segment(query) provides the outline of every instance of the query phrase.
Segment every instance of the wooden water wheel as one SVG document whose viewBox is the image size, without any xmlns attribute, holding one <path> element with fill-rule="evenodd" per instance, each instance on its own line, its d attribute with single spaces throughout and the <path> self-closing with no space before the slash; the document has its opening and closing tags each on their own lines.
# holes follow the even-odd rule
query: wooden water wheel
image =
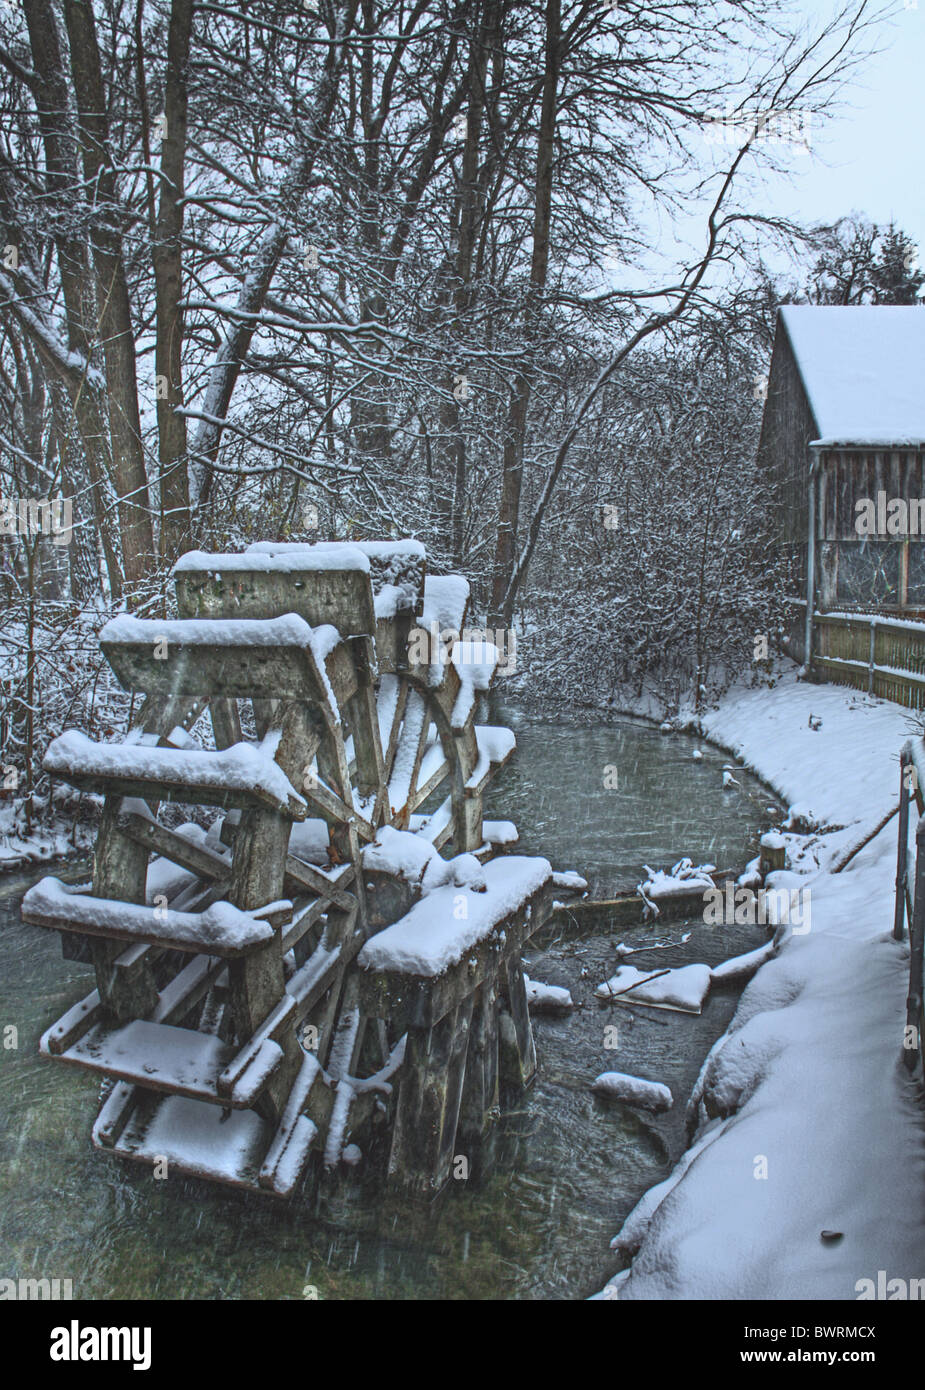
<svg viewBox="0 0 925 1390">
<path fill-rule="evenodd" d="M 95 1145 L 162 1168 L 288 1196 L 298 1187 L 314 1149 L 327 1169 L 376 1121 L 391 1123 L 389 1176 L 406 1184 L 439 1189 L 456 1155 L 475 1145 L 503 1098 L 530 1082 L 536 1062 L 520 957 L 523 942 L 549 915 L 553 875 L 546 860 L 494 852 L 516 835 L 509 823 L 483 823 L 481 793 L 515 746 L 510 731 L 475 724 L 478 692 L 490 684 L 499 654 L 493 645 L 465 640 L 469 585 L 458 576 L 427 577 L 424 550 L 415 542 L 307 546 L 260 544 L 238 555 L 187 554 L 175 568 L 179 618 L 169 621 L 117 617 L 101 633 L 101 647 L 123 687 L 146 695 L 140 716 L 123 743 L 106 745 L 71 730 L 52 742 L 45 769 L 104 798 L 91 885 L 74 888 L 46 877 L 23 900 L 24 920 L 61 932 L 65 954 L 93 961 L 98 986 L 43 1035 L 42 1052 L 114 1080 L 92 1130 Z M 180 824 L 174 802 L 199 808 Z M 196 738 L 209 720 L 212 738 Z"/>
</svg>

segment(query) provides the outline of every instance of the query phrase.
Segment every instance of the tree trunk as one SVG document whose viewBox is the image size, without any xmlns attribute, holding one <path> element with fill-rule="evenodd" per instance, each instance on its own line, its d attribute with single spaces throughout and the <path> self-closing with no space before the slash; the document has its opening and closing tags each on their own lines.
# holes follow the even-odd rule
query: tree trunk
<svg viewBox="0 0 925 1390">
<path fill-rule="evenodd" d="M 480 174 L 480 149 L 486 101 L 486 75 L 490 47 L 497 38 L 498 8 L 494 0 L 490 0 L 473 18 L 467 72 L 468 104 L 461 176 L 457 196 L 457 245 L 453 277 L 451 334 L 463 336 L 465 317 L 472 304 L 472 278 L 475 253 L 484 199 L 484 189 Z M 452 369 L 440 413 L 450 523 L 448 545 L 453 564 L 459 566 L 463 560 L 465 521 L 464 507 L 467 481 L 467 443 L 462 428 L 460 405 L 467 397 L 469 383 L 455 378 L 465 378 L 465 362 L 459 361 L 457 371 Z"/>
<path fill-rule="evenodd" d="M 199 479 L 197 510 L 200 516 L 210 494 L 213 478 L 212 465 L 216 460 L 232 396 L 277 267 L 289 237 L 288 227 L 284 221 L 273 221 L 258 243 L 252 263 L 239 295 L 234 319 L 215 355 L 209 377 L 203 413 L 205 417 L 197 431 L 195 449 Z M 279 191 L 279 203 L 285 209 L 295 210 L 309 185 L 320 145 L 327 133 L 335 106 L 345 55 L 345 39 L 353 26 L 358 0 L 348 0 L 336 21 L 336 30 L 328 47 L 324 70 L 313 104 L 313 111 L 305 137 L 307 148 L 289 179 L 285 180 Z"/>
<path fill-rule="evenodd" d="M 160 550 L 163 560 L 172 562 L 188 544 L 190 532 L 186 420 L 184 414 L 182 360 L 184 322 L 181 304 L 184 172 L 187 114 L 187 64 L 189 58 L 193 11 L 192 0 L 173 0 L 169 22 L 164 103 L 166 130 L 162 143 L 160 193 L 153 256 L 156 291 L 156 370 L 161 533 Z"/>
<path fill-rule="evenodd" d="M 504 601 L 514 568 L 520 514 L 527 421 L 532 387 L 532 363 L 539 323 L 539 301 L 547 282 L 553 178 L 553 161 L 561 62 L 561 23 L 560 0 L 547 0 L 545 16 L 545 42 L 544 75 L 535 185 L 531 272 L 524 317 L 525 350 L 523 362 L 512 387 L 503 441 L 501 494 L 491 597 L 491 621 L 500 624 L 503 618 Z"/>
<path fill-rule="evenodd" d="M 68 204 L 78 184 L 77 144 L 71 121 L 71 107 L 55 16 L 47 0 L 23 0 L 36 79 L 34 90 L 45 158 L 45 171 L 50 203 L 54 212 L 55 242 L 65 308 L 69 348 L 89 362 L 91 355 L 92 292 L 85 246 L 66 232 Z M 117 601 L 122 597 L 123 573 L 107 505 L 107 482 L 109 475 L 109 451 L 98 393 L 85 378 L 61 372 L 58 363 L 48 357 L 40 340 L 35 344 L 52 370 L 57 370 L 67 388 L 84 452 L 93 495 L 94 510 L 104 552 L 112 597 Z"/>
<path fill-rule="evenodd" d="M 92 222 L 92 252 L 97 281 L 98 321 L 96 328 L 103 347 L 113 481 L 117 492 L 124 574 L 131 588 L 138 584 L 151 569 L 154 559 L 154 542 L 139 413 L 134 334 L 124 262 L 120 225 L 123 219 L 109 145 L 108 119 L 94 16 L 89 0 L 64 0 L 64 11 L 69 40 L 70 66 L 77 102 L 84 180 L 102 214 Z"/>
</svg>

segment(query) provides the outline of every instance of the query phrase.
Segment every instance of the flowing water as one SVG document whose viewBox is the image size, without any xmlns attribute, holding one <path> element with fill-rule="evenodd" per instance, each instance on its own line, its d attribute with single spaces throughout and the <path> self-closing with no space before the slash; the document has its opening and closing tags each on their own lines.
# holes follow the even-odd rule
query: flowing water
<svg viewBox="0 0 925 1390">
<path fill-rule="evenodd" d="M 716 990 L 698 1016 L 600 1004 L 592 992 L 618 966 L 617 943 L 651 947 L 631 962 L 651 969 L 699 960 L 711 965 L 767 939 L 762 928 L 706 926 L 701 922 L 583 932 L 568 923 L 526 957 L 531 978 L 569 987 L 577 1008 L 565 1017 L 534 1019 L 540 1072 L 519 1107 L 496 1125 L 489 1158 L 430 1205 L 386 1196 L 375 1174 L 376 1154 L 327 1186 L 320 1199 L 285 1203 L 174 1177 L 166 1180 L 92 1149 L 88 1137 L 100 1085 L 91 1075 L 38 1057 L 39 1033 L 93 985 L 87 967 L 61 959 L 58 935 L 21 924 L 18 903 L 37 872 L 0 880 L 0 1278 L 69 1278 L 78 1298 L 426 1299 L 576 1298 L 598 1289 L 617 1268 L 609 1241 L 644 1190 L 665 1178 L 684 1147 L 684 1106 L 703 1059 L 735 1010 L 735 993 Z M 576 868 L 587 876 L 596 898 L 637 880 L 643 864 L 665 868 L 682 855 L 736 868 L 756 853 L 757 836 L 780 816 L 774 797 L 740 768 L 736 786 L 722 791 L 724 755 L 696 739 L 622 717 L 604 724 L 540 718 L 502 707 L 492 717 L 517 729 L 518 753 L 491 789 L 485 815 L 518 823 L 521 852 L 544 854 L 559 869 Z M 666 1083 L 676 1098 L 671 1112 L 655 1118 L 591 1095 L 588 1083 L 603 1070 L 624 1070 Z M 616 1023 L 618 1047 L 605 1048 L 605 1027 Z M 86 864 L 60 875 L 86 878 Z"/>
</svg>

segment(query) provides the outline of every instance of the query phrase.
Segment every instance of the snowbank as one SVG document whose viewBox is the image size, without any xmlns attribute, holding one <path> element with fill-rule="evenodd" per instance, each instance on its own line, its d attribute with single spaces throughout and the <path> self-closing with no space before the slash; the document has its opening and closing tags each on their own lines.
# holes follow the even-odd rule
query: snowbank
<svg viewBox="0 0 925 1390">
<path fill-rule="evenodd" d="M 730 1028 L 711 1050 L 690 1103 L 696 1141 L 669 1179 L 646 1195 L 630 1215 L 613 1246 L 624 1257 L 636 1254 L 627 1277 L 610 1285 L 604 1296 L 634 1299 L 856 1299 L 865 1279 L 921 1276 L 925 1260 L 925 1113 L 901 1062 L 908 948 L 890 938 L 897 827 L 894 819 L 838 874 L 818 868 L 804 882 L 812 882 L 811 930 L 786 940 L 776 958 L 763 963 L 744 993 Z M 843 688 L 804 685 L 787 676 L 771 690 L 735 691 L 703 722 L 705 733 L 728 746 L 816 822 L 845 826 L 856 844 L 897 800 L 897 753 L 908 732 L 909 712 Z M 818 861 L 828 867 L 847 840 L 845 831 L 819 836 Z M 822 1241 L 824 1229 L 844 1233 L 837 1243 Z M 818 732 L 808 726 L 809 712 L 823 720 Z"/>
</svg>

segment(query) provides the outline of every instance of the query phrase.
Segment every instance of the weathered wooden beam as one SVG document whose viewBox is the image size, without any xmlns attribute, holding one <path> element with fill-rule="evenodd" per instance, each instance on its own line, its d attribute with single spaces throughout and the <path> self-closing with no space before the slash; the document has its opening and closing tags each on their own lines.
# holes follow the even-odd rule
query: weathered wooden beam
<svg viewBox="0 0 925 1390">
<path fill-rule="evenodd" d="M 101 1020 L 103 1013 L 98 990 L 94 989 L 90 994 L 76 1003 L 54 1024 L 41 1037 L 39 1046 L 42 1053 L 56 1057 L 65 1051 L 92 1027 Z"/>
<path fill-rule="evenodd" d="M 216 748 L 221 749 L 231 747 L 242 740 L 242 732 L 236 700 L 217 696 L 210 699 L 209 706 L 215 744 Z"/>
<path fill-rule="evenodd" d="M 353 736 L 357 773 L 357 788 L 361 796 L 370 797 L 383 782 L 384 768 L 374 683 L 375 661 L 369 638 L 352 638 L 349 645 L 354 659 L 358 682 L 356 693 L 351 700 L 349 709 Z"/>
<path fill-rule="evenodd" d="M 151 852 L 164 857 L 184 868 L 209 880 L 228 878 L 231 870 L 229 862 L 216 852 L 198 844 L 153 820 L 135 812 L 121 811 L 118 817 L 119 828 L 130 838 Z"/>
<path fill-rule="evenodd" d="M 172 696 L 219 696 L 223 698 L 305 698 L 323 702 L 326 698 L 324 680 L 311 646 L 283 640 L 278 644 L 239 642 L 225 645 L 216 638 L 214 642 L 184 639 L 180 622 L 162 624 L 163 634 L 158 634 L 158 623 L 148 623 L 151 638 L 107 639 L 105 628 L 100 646 L 124 689 L 144 689 Z M 346 667 L 332 653 L 325 663 L 341 673 Z"/>
<path fill-rule="evenodd" d="M 106 1148 L 113 1148 L 124 1130 L 137 1102 L 139 1092 L 137 1087 L 125 1081 L 117 1081 L 102 1105 L 92 1131 L 92 1140 L 95 1145 Z"/>
<path fill-rule="evenodd" d="M 499 1078 L 502 1097 L 505 1101 L 515 1098 L 533 1080 L 536 1070 L 536 1052 L 520 957 L 516 956 L 506 960 L 501 975 L 501 989 L 503 1004 L 499 1019 Z"/>
<path fill-rule="evenodd" d="M 255 556 L 254 569 L 247 569 L 245 556 L 235 555 L 233 567 L 221 569 L 222 555 L 205 556 L 202 568 L 195 568 L 193 559 L 182 561 L 175 576 L 179 612 L 185 617 L 212 618 L 269 618 L 294 613 L 302 617 L 313 627 L 331 623 L 345 636 L 376 631 L 373 594 L 367 569 L 321 569 L 308 551 L 301 569 L 296 556 L 287 554 L 285 563 L 274 569 L 264 556 Z"/>
<path fill-rule="evenodd" d="M 497 989 L 493 980 L 486 980 L 475 994 L 458 1128 L 459 1141 L 470 1144 L 479 1141 L 497 1109 L 499 1100 L 499 1029 L 498 1024 L 499 1006 Z"/>
<path fill-rule="evenodd" d="M 290 828 L 284 817 L 274 812 L 251 810 L 243 813 L 235 838 L 230 894 L 232 901 L 244 910 L 253 910 L 282 897 L 286 851 Z M 242 961 L 229 963 L 229 1004 L 238 1040 L 243 1045 L 249 1041 L 286 994 L 280 935 L 278 931 L 271 943 Z M 293 1033 L 289 1032 L 279 1039 L 285 1057 L 255 1107 L 276 1127 L 280 1123 L 288 1096 L 300 1066 L 301 1049 Z"/>
<path fill-rule="evenodd" d="M 356 900 L 351 895 L 336 887 L 326 876 L 313 866 L 291 855 L 287 855 L 285 863 L 286 867 L 285 880 L 293 881 L 301 887 L 307 888 L 320 898 L 348 912 L 356 905 Z"/>
<path fill-rule="evenodd" d="M 93 896 L 141 905 L 145 904 L 148 850 L 119 829 L 121 798 L 109 796 L 104 804 L 94 857 L 93 880 Z M 121 1020 L 143 1017 L 153 1010 L 157 1003 L 158 993 L 148 958 L 144 955 L 133 957 L 133 965 L 118 970 L 116 963 L 125 951 L 125 942 L 93 936 L 89 938 L 89 947 L 95 970 L 102 1009 Z"/>
<path fill-rule="evenodd" d="M 550 909 L 551 893 L 546 884 L 529 897 L 523 905 L 498 924 L 490 934 L 466 950 L 462 958 L 437 975 L 420 975 L 404 970 L 365 970 L 361 976 L 363 1007 L 376 1016 L 386 1018 L 401 1032 L 407 1027 L 428 1028 L 474 993 L 486 979 L 494 978 L 509 958 L 519 959 L 525 941 L 547 921 Z"/>
<path fill-rule="evenodd" d="M 451 1172 L 469 1039 L 472 1002 L 471 996 L 429 1029 L 409 1029 L 399 1085 L 388 1171 L 390 1180 L 409 1188 L 435 1193 L 443 1187 Z"/>
</svg>

